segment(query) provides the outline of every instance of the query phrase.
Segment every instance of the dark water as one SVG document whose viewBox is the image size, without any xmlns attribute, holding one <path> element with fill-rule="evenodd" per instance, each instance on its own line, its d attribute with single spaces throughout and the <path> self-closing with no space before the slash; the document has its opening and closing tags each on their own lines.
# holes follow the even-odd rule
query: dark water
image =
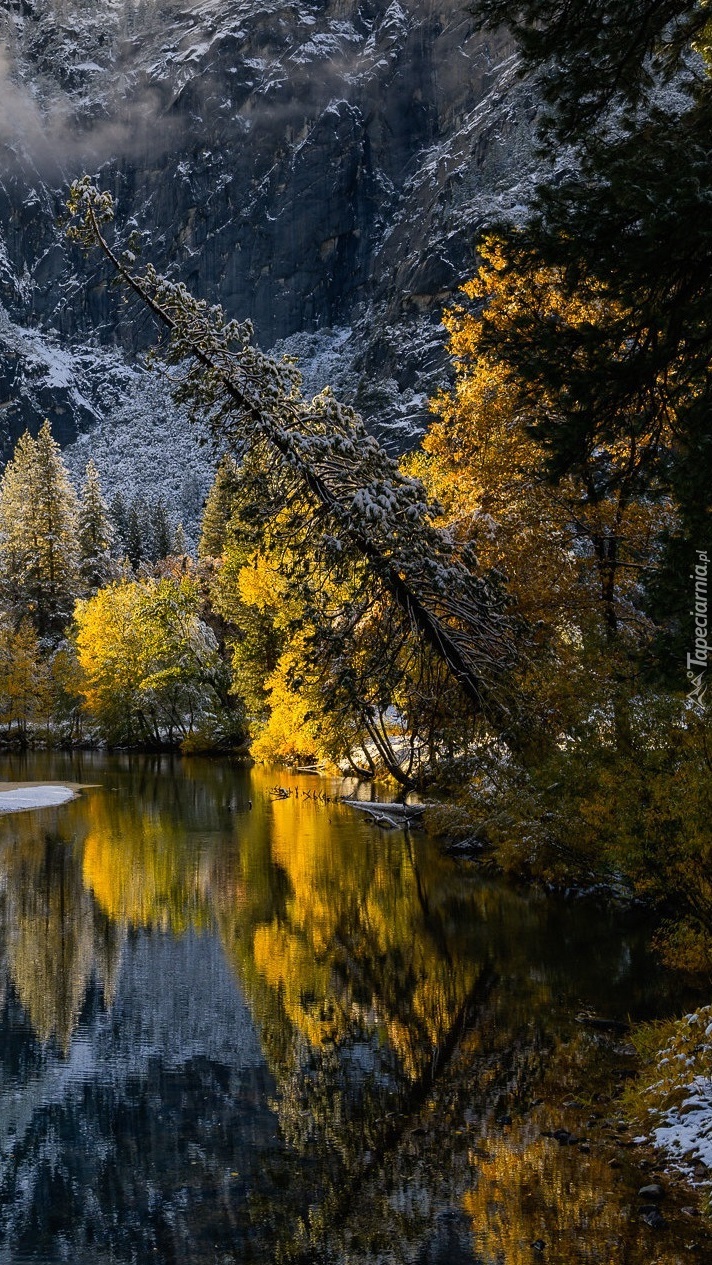
<svg viewBox="0 0 712 1265">
<path fill-rule="evenodd" d="M 667 1230 L 652 1231 L 641 1221 L 635 1193 L 647 1174 L 635 1146 L 621 1152 L 615 1092 L 633 1065 L 626 1039 L 575 1021 L 583 1009 L 619 1019 L 677 1014 L 684 1000 L 648 954 L 646 926 L 586 902 L 564 902 L 510 890 L 442 857 L 421 833 L 381 832 L 353 810 L 312 796 L 335 794 L 335 785 L 307 775 L 242 770 L 226 762 L 85 756 L 3 760 L 0 778 L 99 782 L 70 805 L 0 819 L 0 1262 L 181 1262 L 412 1262 L 429 1265 L 652 1261 L 665 1265 L 706 1258 L 706 1242 L 673 1214 Z M 269 790 L 277 778 L 301 794 L 275 801 Z M 545 1136 L 559 1125 L 581 1138 L 577 1146 Z"/>
</svg>

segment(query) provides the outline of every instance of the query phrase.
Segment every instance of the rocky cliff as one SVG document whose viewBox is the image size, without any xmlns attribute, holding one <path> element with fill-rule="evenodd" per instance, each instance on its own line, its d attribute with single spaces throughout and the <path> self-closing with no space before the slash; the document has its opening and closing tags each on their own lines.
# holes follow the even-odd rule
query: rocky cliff
<svg viewBox="0 0 712 1265">
<path fill-rule="evenodd" d="M 124 304 L 92 261 L 86 261 L 65 244 L 57 221 L 68 180 L 87 169 L 118 196 L 120 229 L 139 228 L 151 260 L 238 317 L 252 317 L 260 344 L 294 350 L 302 357 L 308 386 L 317 388 L 329 377 L 398 448 L 411 443 L 425 415 L 425 397 L 445 371 L 440 311 L 472 269 L 477 232 L 500 201 L 517 202 L 517 185 L 528 166 L 532 107 L 503 40 L 478 34 L 462 0 L 335 0 L 300 4 L 271 0 L 37 0 L 1 0 L 0 9 L 5 48 L 0 64 L 2 98 L 0 188 L 0 414 L 4 451 L 23 427 L 48 413 L 63 444 L 111 417 L 139 387 L 134 369 L 122 369 L 153 337 L 146 315 Z"/>
</svg>

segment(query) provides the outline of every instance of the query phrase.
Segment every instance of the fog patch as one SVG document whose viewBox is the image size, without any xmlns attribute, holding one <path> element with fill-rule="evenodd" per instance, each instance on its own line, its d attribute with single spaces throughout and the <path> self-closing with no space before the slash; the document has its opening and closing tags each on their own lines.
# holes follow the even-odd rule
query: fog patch
<svg viewBox="0 0 712 1265">
<path fill-rule="evenodd" d="M 30 87 L 18 80 L 15 68 L 4 50 L 0 50 L 0 166 L 7 168 L 19 167 L 28 175 L 34 171 L 43 178 L 67 177 L 85 169 L 95 169 L 111 159 L 157 156 L 169 149 L 175 141 L 176 121 L 166 115 L 164 103 L 156 89 L 137 90 L 129 97 L 109 96 L 105 106 L 107 116 L 91 117 L 81 113 L 70 96 L 58 90 L 48 94 L 41 100 Z M 106 77 L 111 71 L 101 70 L 96 72 Z"/>
</svg>

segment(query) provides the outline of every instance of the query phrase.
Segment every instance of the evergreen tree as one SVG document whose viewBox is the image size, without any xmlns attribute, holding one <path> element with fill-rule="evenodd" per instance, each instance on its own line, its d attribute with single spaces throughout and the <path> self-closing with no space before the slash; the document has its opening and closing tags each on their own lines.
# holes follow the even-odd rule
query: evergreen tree
<svg viewBox="0 0 712 1265">
<path fill-rule="evenodd" d="M 147 558 L 144 524 L 142 520 L 141 507 L 139 498 L 133 498 L 127 514 L 126 531 L 126 555 L 133 568 L 137 569 Z"/>
<path fill-rule="evenodd" d="M 58 445 L 52 437 L 49 422 L 45 421 L 36 440 L 27 432 L 20 438 L 0 484 L 0 590 L 6 607 L 16 622 L 25 616 L 32 621 L 40 637 L 54 641 L 59 639 L 69 620 L 80 585 L 77 527 L 78 505 Z"/>
<path fill-rule="evenodd" d="M 24 743 L 28 738 L 33 728 L 47 719 L 50 703 L 49 667 L 42 655 L 36 630 L 28 620 L 23 618 L 15 629 L 0 624 L 0 723 L 7 727 L 8 732 L 14 731 Z"/>
<path fill-rule="evenodd" d="M 91 592 L 95 592 L 106 583 L 113 573 L 113 567 L 111 550 L 114 539 L 114 533 L 105 501 L 102 494 L 98 472 L 94 463 L 91 459 L 87 465 L 78 519 L 78 536 L 80 555 L 80 569 L 85 586 Z"/>
<path fill-rule="evenodd" d="M 188 544 L 185 532 L 181 523 L 178 524 L 173 535 L 171 553 L 177 557 L 185 557 L 188 553 Z"/>
<path fill-rule="evenodd" d="M 228 453 L 220 463 L 212 486 L 206 500 L 202 520 L 198 554 L 200 558 L 218 558 L 222 556 L 225 546 L 227 529 L 230 519 L 238 485 L 238 469 L 236 460 Z"/>
<path fill-rule="evenodd" d="M 565 142 L 570 158 L 565 171 L 552 167 L 550 180 L 540 180 L 527 224 L 504 229 L 503 269 L 533 278 L 541 268 L 555 269 L 568 296 L 596 294 L 602 306 L 596 323 L 569 330 L 534 303 L 504 330 L 492 328 L 490 347 L 529 387 L 531 429 L 546 448 L 551 481 L 581 475 L 591 455 L 613 440 L 636 443 L 636 495 L 670 496 L 677 515 L 676 526 L 662 535 L 663 551 L 649 585 L 649 609 L 664 626 L 656 660 L 679 682 L 685 647 L 694 639 L 689 610 L 689 574 L 696 551 L 712 549 L 712 437 L 708 423 L 712 404 L 712 292 L 708 283 L 712 268 L 712 168 L 708 159 L 712 129 L 711 27 L 709 6 L 689 0 L 635 0 L 623 6 L 616 0 L 482 0 L 483 19 L 510 25 L 519 43 L 525 69 L 548 105 L 540 126 L 540 142 L 557 156 Z M 674 80 L 675 96 L 662 96 L 665 80 Z M 673 440 L 661 443 L 666 428 L 672 428 Z M 592 484 L 591 499 L 607 491 Z"/>
<path fill-rule="evenodd" d="M 127 539 L 128 512 L 125 499 L 120 489 L 113 494 L 110 505 L 110 514 L 114 528 L 115 550 L 119 557 L 125 556 L 126 551 Z"/>
<path fill-rule="evenodd" d="M 542 121 L 546 132 L 561 140 L 579 140 L 591 133 L 605 111 L 615 107 L 638 106 L 655 94 L 656 83 L 678 75 L 682 68 L 690 66 L 690 50 L 709 43 L 710 15 L 708 4 L 691 0 L 609 0 L 478 0 L 476 15 L 481 26 L 509 27 L 518 42 L 523 73 L 533 80 L 548 109 Z"/>
<path fill-rule="evenodd" d="M 171 533 L 164 499 L 160 496 L 151 515 L 152 541 L 152 561 L 161 561 L 171 553 Z"/>
</svg>

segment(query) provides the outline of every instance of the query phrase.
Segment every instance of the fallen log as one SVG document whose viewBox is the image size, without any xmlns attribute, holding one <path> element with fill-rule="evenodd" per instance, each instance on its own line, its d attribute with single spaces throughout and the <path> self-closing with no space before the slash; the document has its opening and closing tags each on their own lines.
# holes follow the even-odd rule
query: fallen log
<svg viewBox="0 0 712 1265">
<path fill-rule="evenodd" d="M 343 797 L 339 802 L 374 815 L 387 815 L 408 817 L 421 815 L 434 804 L 426 804 L 381 803 L 376 801 L 355 801 Z"/>
</svg>

